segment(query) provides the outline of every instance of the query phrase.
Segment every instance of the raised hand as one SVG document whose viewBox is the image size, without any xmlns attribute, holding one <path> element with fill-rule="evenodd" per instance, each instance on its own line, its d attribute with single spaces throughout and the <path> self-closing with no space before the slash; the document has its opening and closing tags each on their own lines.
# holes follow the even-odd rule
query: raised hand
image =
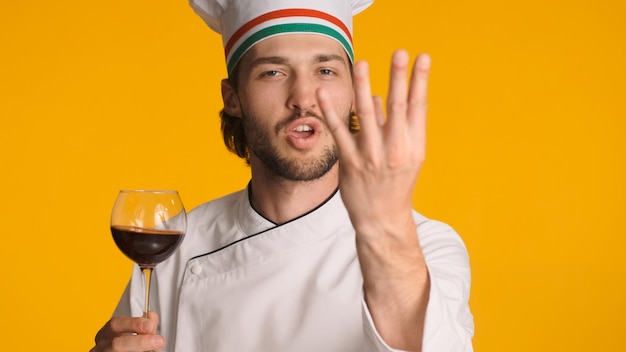
<svg viewBox="0 0 626 352">
<path fill-rule="evenodd" d="M 430 59 L 428 55 L 421 55 L 416 59 L 407 87 L 407 78 L 410 62 L 408 52 L 400 50 L 394 53 L 391 67 L 389 91 L 386 108 L 386 114 L 380 97 L 372 97 L 367 62 L 355 63 L 354 72 L 355 111 L 359 119 L 360 129 L 356 134 L 351 133 L 345 123 L 332 108 L 329 93 L 318 89 L 318 98 L 320 106 L 339 149 L 339 185 L 342 197 L 356 232 L 356 246 L 364 281 L 364 296 L 377 329 L 385 341 L 393 347 L 406 350 L 420 350 L 425 315 L 430 287 L 430 281 L 417 235 L 416 225 L 412 216 L 412 193 L 425 156 L 426 134 L 426 96 Z"/>
<path fill-rule="evenodd" d="M 351 134 L 342 119 L 332 110 L 327 92 L 319 91 L 318 96 L 323 113 L 338 145 L 340 156 L 340 186 L 341 194 L 357 231 L 364 234 L 379 233 L 369 226 L 378 223 L 384 223 L 388 220 L 403 218 L 407 220 L 411 209 L 412 192 L 425 155 L 426 133 L 426 101 L 427 79 L 430 67 L 430 58 L 426 55 L 421 55 L 416 59 L 408 88 L 406 79 L 410 64 L 408 52 L 398 50 L 393 56 L 390 77 L 389 94 L 387 102 L 387 118 L 379 97 L 372 97 L 367 62 L 357 62 L 354 68 L 355 109 L 361 128 L 357 134 Z"/>
</svg>

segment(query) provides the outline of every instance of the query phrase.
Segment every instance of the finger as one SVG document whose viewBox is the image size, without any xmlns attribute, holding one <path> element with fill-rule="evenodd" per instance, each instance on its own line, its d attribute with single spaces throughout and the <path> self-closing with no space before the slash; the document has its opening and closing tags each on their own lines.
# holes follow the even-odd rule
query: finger
<svg viewBox="0 0 626 352">
<path fill-rule="evenodd" d="M 409 54 L 404 50 L 399 50 L 393 53 L 390 73 L 389 90 L 387 104 L 388 119 L 387 121 L 390 125 L 389 130 L 392 134 L 391 138 L 395 138 L 395 134 L 399 132 L 405 132 L 406 127 L 407 105 L 407 76 L 409 61 Z"/>
<path fill-rule="evenodd" d="M 156 320 L 141 317 L 137 317 L 115 316 L 109 320 L 109 322 L 96 334 L 96 341 L 105 339 L 109 339 L 113 337 L 118 336 L 121 334 L 135 333 L 140 334 L 146 334 L 155 332 L 158 321 L 158 316 Z"/>
<path fill-rule="evenodd" d="M 427 107 L 427 91 L 428 77 L 430 72 L 431 62 L 429 55 L 421 53 L 415 61 L 411 78 L 408 101 L 409 99 L 408 116 L 409 122 L 411 126 L 411 131 L 422 149 L 425 149 L 426 131 Z"/>
<path fill-rule="evenodd" d="M 159 321 L 159 317 L 157 313 L 154 311 L 149 311 L 147 315 L 147 318 L 151 321 L 153 322 L 152 329 L 148 332 L 151 333 L 156 333 Z"/>
<path fill-rule="evenodd" d="M 380 96 L 375 96 L 373 97 L 374 109 L 377 123 L 379 126 L 383 126 L 385 122 L 385 118 L 382 99 Z"/>
<path fill-rule="evenodd" d="M 323 115 L 324 116 L 328 127 L 334 139 L 339 151 L 340 155 L 349 155 L 356 151 L 356 146 L 346 122 L 342 117 L 338 116 L 337 112 L 335 111 L 329 95 L 322 87 L 316 91 L 318 101 Z"/>
<path fill-rule="evenodd" d="M 112 339 L 111 344 L 112 351 L 119 352 L 144 351 L 151 351 L 161 349 L 165 344 L 165 340 L 162 336 L 150 334 L 151 335 L 125 335 L 116 337 Z"/>
<path fill-rule="evenodd" d="M 355 102 L 355 107 L 356 113 L 359 118 L 360 129 L 359 134 L 368 141 L 366 145 L 371 145 L 371 136 L 375 135 L 378 123 L 373 102 L 371 90 L 371 86 L 369 74 L 369 67 L 366 61 L 359 61 L 354 66 L 353 74 L 354 78 Z"/>
</svg>

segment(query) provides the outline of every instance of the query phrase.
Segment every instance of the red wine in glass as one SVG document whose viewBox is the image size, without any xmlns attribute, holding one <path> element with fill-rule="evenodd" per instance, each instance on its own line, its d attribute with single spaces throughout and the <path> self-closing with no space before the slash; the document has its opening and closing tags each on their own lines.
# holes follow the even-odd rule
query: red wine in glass
<svg viewBox="0 0 626 352">
<path fill-rule="evenodd" d="M 128 226 L 112 226 L 111 231 L 115 242 L 119 249 L 129 258 L 140 265 L 147 266 L 154 266 L 166 259 L 176 250 L 182 241 L 184 233 L 180 231 L 172 230 L 146 229 L 138 227 Z"/>
<path fill-rule="evenodd" d="M 183 240 L 186 229 L 186 212 L 178 192 L 173 190 L 123 190 L 118 193 L 111 215 L 111 232 L 114 240 L 119 249 L 129 258 L 139 265 L 145 279 L 146 293 L 144 315 L 148 314 L 151 275 L 154 268 L 157 264 L 165 260 L 175 252 Z"/>
</svg>

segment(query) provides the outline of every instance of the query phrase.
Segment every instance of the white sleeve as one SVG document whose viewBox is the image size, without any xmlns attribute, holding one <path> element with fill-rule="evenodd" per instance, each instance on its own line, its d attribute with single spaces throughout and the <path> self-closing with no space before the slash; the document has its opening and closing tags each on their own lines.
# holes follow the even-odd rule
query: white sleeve
<svg viewBox="0 0 626 352">
<path fill-rule="evenodd" d="M 143 316 L 143 300 L 145 295 L 143 292 L 143 277 L 138 265 L 134 264 L 131 278 L 124 291 L 112 316 Z M 151 291 L 151 301 L 154 295 Z"/>
<path fill-rule="evenodd" d="M 366 303 L 362 298 L 363 325 L 364 333 L 364 340 L 365 352 L 402 352 L 399 350 L 393 349 L 386 344 L 380 336 L 378 332 L 375 328 L 374 323 Z"/>
<path fill-rule="evenodd" d="M 121 297 L 113 314 L 113 316 L 129 316 L 131 315 L 130 310 L 131 312 L 130 303 L 130 282 L 129 282 L 126 287 Z"/>
<path fill-rule="evenodd" d="M 424 254 L 430 277 L 430 292 L 425 322 L 422 352 L 473 352 L 472 339 L 474 330 L 473 317 L 469 309 L 470 275 L 469 259 L 465 245 L 457 233 L 450 227 L 443 223 L 422 218 L 418 224 L 418 232 L 422 249 Z M 366 352 L 385 352 L 400 351 L 391 348 L 383 341 L 376 329 L 367 306 L 363 299 L 363 323 Z"/>
</svg>

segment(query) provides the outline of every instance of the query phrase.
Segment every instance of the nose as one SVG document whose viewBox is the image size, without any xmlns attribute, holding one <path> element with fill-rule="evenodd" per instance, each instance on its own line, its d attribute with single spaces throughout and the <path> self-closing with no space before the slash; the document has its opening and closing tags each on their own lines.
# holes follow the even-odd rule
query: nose
<svg viewBox="0 0 626 352">
<path fill-rule="evenodd" d="M 287 102 L 287 107 L 292 110 L 301 112 L 311 110 L 316 107 L 316 94 L 315 96 L 316 86 L 314 80 L 306 75 L 298 74 L 292 76 L 292 80 Z"/>
</svg>

